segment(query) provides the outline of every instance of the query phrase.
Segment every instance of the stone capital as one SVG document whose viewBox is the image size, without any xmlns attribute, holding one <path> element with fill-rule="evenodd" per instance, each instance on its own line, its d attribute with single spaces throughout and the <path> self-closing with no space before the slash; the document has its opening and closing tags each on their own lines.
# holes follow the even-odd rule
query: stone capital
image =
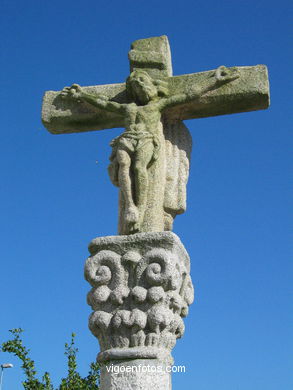
<svg viewBox="0 0 293 390">
<path fill-rule="evenodd" d="M 98 356 L 98 360 L 103 361 L 134 359 L 151 359 L 170 360 L 170 353 L 178 338 L 182 337 L 184 330 L 183 318 L 188 314 L 188 306 L 193 302 L 193 288 L 190 276 L 190 262 L 189 257 L 179 238 L 172 232 L 160 232 L 158 233 L 140 233 L 129 236 L 113 236 L 97 238 L 91 242 L 89 248 L 91 255 L 86 261 L 85 270 L 85 277 L 92 287 L 87 299 L 93 310 L 89 320 L 89 327 L 93 334 L 98 338 L 101 351 Z"/>
</svg>

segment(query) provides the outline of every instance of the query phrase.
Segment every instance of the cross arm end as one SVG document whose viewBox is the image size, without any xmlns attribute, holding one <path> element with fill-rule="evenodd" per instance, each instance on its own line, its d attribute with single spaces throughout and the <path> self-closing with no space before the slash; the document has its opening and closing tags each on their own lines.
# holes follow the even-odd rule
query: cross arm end
<svg viewBox="0 0 293 390">
<path fill-rule="evenodd" d="M 171 107 L 166 109 L 166 113 L 172 117 L 182 119 L 189 119 L 251 111 L 268 108 L 270 102 L 268 72 L 266 65 L 255 65 L 257 66 L 232 67 L 227 69 L 239 75 L 231 80 L 225 80 L 215 83 L 214 87 L 210 88 L 216 75 L 217 70 L 210 71 L 173 77 L 169 79 L 169 90 L 175 95 L 185 94 L 191 96 L 193 90 L 197 90 L 198 86 L 202 87 L 207 86 L 205 91 L 196 99 L 183 102 L 177 106 Z"/>
<path fill-rule="evenodd" d="M 62 98 L 61 91 L 48 91 L 44 94 L 42 108 L 42 123 L 51 134 L 59 134 L 99 130 L 124 126 L 122 114 L 115 112 L 92 106 L 90 104 Z M 83 87 L 82 88 L 85 94 L 94 95 L 103 95 L 114 104 L 116 103 L 122 105 L 127 102 L 125 87 L 125 83 L 117 84 Z"/>
</svg>

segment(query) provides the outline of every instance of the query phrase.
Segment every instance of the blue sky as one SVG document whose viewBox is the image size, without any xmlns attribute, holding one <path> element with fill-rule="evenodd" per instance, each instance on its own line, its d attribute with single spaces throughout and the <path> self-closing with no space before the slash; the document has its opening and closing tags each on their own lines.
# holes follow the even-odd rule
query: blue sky
<svg viewBox="0 0 293 390">
<path fill-rule="evenodd" d="M 166 34 L 170 39 L 174 75 L 214 69 L 220 65 L 234 66 L 264 64 L 268 65 L 271 90 L 271 106 L 268 110 L 227 116 L 186 121 L 194 140 L 190 178 L 188 186 L 188 211 L 175 221 L 174 229 L 190 253 L 196 298 L 186 322 L 186 332 L 173 351 L 176 364 L 186 365 L 187 373 L 173 375 L 173 389 L 224 390 L 289 390 L 293 384 L 289 369 L 289 353 L 292 342 L 289 309 L 290 254 L 289 235 L 289 188 L 291 165 L 290 126 L 292 59 L 289 49 L 289 16 L 293 9 L 289 1 L 240 1 L 122 1 L 2 1 L 0 6 L 1 64 L 0 83 L 2 135 L 0 159 L 1 173 L 1 303 L 0 342 L 9 338 L 8 329 L 19 327 L 25 328 L 24 337 L 40 372 L 51 371 L 55 386 L 65 373 L 64 342 L 69 340 L 72 331 L 77 332 L 80 372 L 86 376 L 88 365 L 98 353 L 98 344 L 87 328 L 87 318 L 90 312 L 85 298 L 90 286 L 83 280 L 83 267 L 87 254 L 87 244 L 95 237 L 115 234 L 117 222 L 117 189 L 113 187 L 107 175 L 110 140 L 122 131 L 117 129 L 79 134 L 53 136 L 46 131 L 40 120 L 42 96 L 46 90 L 58 90 L 75 82 L 84 85 L 104 84 L 122 82 L 129 74 L 127 54 L 131 42 L 137 39 Z M 3 389 L 18 390 L 23 377 L 16 359 L 1 352 L 0 363 L 11 362 L 16 366 L 5 372 Z"/>
</svg>

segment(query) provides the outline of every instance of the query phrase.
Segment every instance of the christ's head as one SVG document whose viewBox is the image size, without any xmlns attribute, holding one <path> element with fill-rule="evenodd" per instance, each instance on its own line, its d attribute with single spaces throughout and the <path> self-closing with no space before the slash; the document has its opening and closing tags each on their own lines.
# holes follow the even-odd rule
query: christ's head
<svg viewBox="0 0 293 390">
<path fill-rule="evenodd" d="M 167 90 L 165 87 L 165 92 L 162 92 L 162 87 L 160 88 L 160 84 L 165 83 L 164 81 L 154 80 L 151 77 L 146 71 L 138 69 L 132 72 L 128 78 L 126 82 L 126 87 L 129 94 L 136 102 L 142 105 L 148 104 L 152 100 L 156 99 L 160 95 L 167 95 Z"/>
</svg>

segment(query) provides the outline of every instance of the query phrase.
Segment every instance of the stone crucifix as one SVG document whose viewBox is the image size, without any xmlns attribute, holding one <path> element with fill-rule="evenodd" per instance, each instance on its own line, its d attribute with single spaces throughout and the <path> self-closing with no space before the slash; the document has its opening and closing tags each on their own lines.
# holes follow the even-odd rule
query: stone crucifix
<svg viewBox="0 0 293 390">
<path fill-rule="evenodd" d="M 140 232 L 156 232 L 171 230 L 175 216 L 186 211 L 186 187 L 189 171 L 189 165 L 192 142 L 190 134 L 182 120 L 242 112 L 268 108 L 269 102 L 269 91 L 267 70 L 264 65 L 228 68 L 221 66 L 215 70 L 172 77 L 172 70 L 169 44 L 166 36 L 136 40 L 132 45 L 129 55 L 131 73 L 125 83 L 86 87 L 81 87 L 77 84 L 64 88 L 61 92 L 49 91 L 44 95 L 42 118 L 45 127 L 54 134 L 90 131 L 124 126 L 125 131 L 111 142 L 112 152 L 110 159 L 109 173 L 112 183 L 120 187 L 119 234 L 125 235 Z"/>
</svg>

